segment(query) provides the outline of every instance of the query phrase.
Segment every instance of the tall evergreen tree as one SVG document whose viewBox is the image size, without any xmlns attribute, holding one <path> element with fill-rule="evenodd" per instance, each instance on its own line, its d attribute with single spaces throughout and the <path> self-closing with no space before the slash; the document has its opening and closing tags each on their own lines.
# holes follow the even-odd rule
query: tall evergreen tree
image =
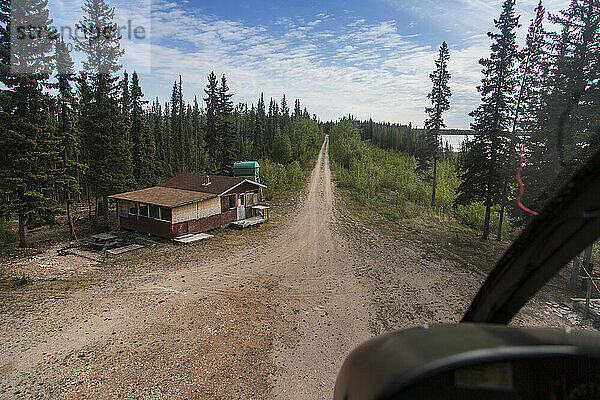
<svg viewBox="0 0 600 400">
<path fill-rule="evenodd" d="M 75 49 L 86 54 L 83 64 L 90 77 L 91 101 L 83 104 L 84 109 L 80 121 L 80 129 L 88 148 L 88 179 L 97 196 L 101 199 L 101 210 L 105 220 L 105 228 L 108 228 L 108 195 L 131 189 L 134 185 L 130 143 L 127 139 L 127 126 L 119 102 L 119 93 L 116 74 L 122 66 L 118 63 L 124 51 L 121 47 L 118 27 L 114 21 L 114 9 L 103 0 L 86 0 L 83 6 L 84 16 L 78 25 L 84 33 L 83 37 L 74 37 Z M 107 34 L 98 36 L 96 29 Z"/>
<path fill-rule="evenodd" d="M 537 120 L 542 110 L 542 95 L 546 87 L 546 80 L 548 72 L 548 61 L 546 35 L 543 25 L 545 10 L 540 0 L 535 10 L 535 15 L 529 28 L 524 47 L 519 54 L 518 87 L 512 119 L 510 136 L 511 150 L 517 147 L 521 147 L 525 144 L 529 152 L 537 153 L 540 149 L 537 144 L 540 128 Z M 501 206 L 497 238 L 501 241 L 505 207 L 510 191 L 510 182 L 515 178 L 509 175 L 505 184 Z M 514 171 L 517 167 L 518 158 L 515 153 L 511 151 L 507 166 Z M 528 182 L 528 195 L 531 191 L 531 180 L 525 178 Z M 522 216 L 522 212 L 520 209 L 517 215 Z M 513 215 L 517 208 L 513 207 Z"/>
<path fill-rule="evenodd" d="M 446 42 L 442 42 L 439 51 L 438 59 L 435 61 L 436 69 L 430 76 L 433 85 L 432 90 L 428 96 L 431 102 L 432 106 L 426 108 L 426 112 L 429 116 L 425 123 L 425 135 L 427 152 L 428 158 L 433 158 L 433 173 L 432 196 L 431 206 L 435 207 L 437 180 L 437 162 L 440 155 L 440 130 L 446 126 L 443 119 L 443 113 L 449 109 L 450 105 L 449 97 L 451 96 L 451 92 L 448 83 L 451 77 L 448 68 L 449 52 Z"/>
<path fill-rule="evenodd" d="M 228 175 L 232 173 L 234 164 L 237 156 L 236 151 L 236 145 L 237 139 L 233 122 L 233 103 L 230 98 L 234 95 L 230 94 L 225 75 L 221 77 L 221 83 L 218 89 L 218 119 L 219 143 L 221 158 L 219 173 Z"/>
<path fill-rule="evenodd" d="M 205 93 L 207 96 L 204 100 L 206 104 L 206 115 L 205 138 L 211 166 L 210 170 L 216 170 L 220 158 L 218 138 L 219 110 L 219 94 L 218 81 L 214 72 L 211 72 L 208 77 L 208 83 L 205 89 Z"/>
<path fill-rule="evenodd" d="M 52 107 L 51 99 L 44 91 L 49 75 L 49 66 L 53 66 L 52 57 L 52 42 L 44 34 L 33 38 L 26 36 L 21 40 L 10 41 L 10 31 L 19 26 L 49 26 L 53 23 L 49 16 L 46 0 L 32 0 L 27 2 L 3 3 L 0 8 L 2 31 L 2 83 L 9 89 L 3 92 L 3 103 L 0 109 L 0 148 L 2 148 L 0 178 L 0 192 L 5 201 L 4 212 L 15 213 L 19 221 L 19 247 L 27 247 L 26 228 L 32 217 L 39 217 L 50 221 L 60 211 L 56 203 L 54 194 L 59 162 L 58 153 L 59 145 L 56 139 L 51 117 Z M 12 55 L 10 60 L 6 58 L 8 54 Z"/>
<path fill-rule="evenodd" d="M 5 84 L 8 80 L 10 72 L 10 32 L 11 26 L 10 22 L 11 16 L 11 0 L 0 0 L 0 82 Z"/>
<path fill-rule="evenodd" d="M 283 96 L 281 103 L 281 115 L 284 120 L 288 118 L 289 118 L 289 110 L 290 112 L 287 102 L 286 96 L 284 93 Z"/>
<path fill-rule="evenodd" d="M 131 143 L 132 139 L 130 135 L 131 129 L 131 98 L 129 85 L 130 85 L 128 72 L 124 70 L 123 77 L 119 83 L 119 90 L 121 94 L 119 102 L 120 102 L 120 107 L 124 122 L 126 127 L 127 141 Z"/>
<path fill-rule="evenodd" d="M 178 91 L 177 96 L 178 104 L 177 104 L 179 116 L 178 125 L 178 138 L 180 154 L 181 172 L 185 172 L 188 170 L 187 165 L 187 157 L 186 157 L 188 146 L 188 141 L 186 136 L 186 132 L 184 128 L 185 122 L 185 111 L 183 95 L 182 81 L 182 77 L 180 74 L 179 79 Z"/>
<path fill-rule="evenodd" d="M 600 149 L 600 89 L 598 83 L 600 79 L 600 16 L 600 2 L 596 0 L 572 0 L 568 8 L 555 15 L 550 15 L 550 20 L 561 27 L 561 31 L 552 35 L 552 45 L 554 50 L 553 61 L 550 69 L 547 95 L 543 96 L 544 106 L 542 115 L 537 120 L 544 128 L 545 134 L 542 138 L 544 154 L 542 159 L 534 158 L 542 165 L 550 165 L 554 167 L 546 179 L 544 187 L 533 187 L 537 200 L 533 205 L 538 208 L 560 188 L 583 162 Z"/>
<path fill-rule="evenodd" d="M 172 127 L 172 119 L 171 117 L 169 104 L 167 101 L 164 105 L 163 124 L 163 134 L 162 142 L 164 143 L 165 155 L 165 177 L 169 178 L 174 176 L 177 170 L 175 169 L 176 162 L 178 158 L 175 156 L 173 143 L 171 125 Z"/>
<path fill-rule="evenodd" d="M 57 182 L 64 194 L 66 205 L 67 220 L 71 240 L 77 240 L 76 234 L 71 213 L 71 207 L 74 196 L 80 193 L 80 180 L 82 171 L 85 167 L 79 162 L 80 140 L 76 122 L 76 109 L 77 103 L 70 84 L 75 80 L 74 65 L 66 45 L 63 40 L 56 42 L 56 64 L 57 112 L 57 123 L 56 136 L 60 147 L 61 169 L 59 173 Z"/>
<path fill-rule="evenodd" d="M 255 159 L 260 159 L 266 157 L 265 148 L 265 118 L 266 120 L 265 110 L 264 95 L 262 92 L 257 105 L 257 110 L 255 116 L 255 129 L 253 137 L 253 149 L 252 154 Z"/>
<path fill-rule="evenodd" d="M 143 108 L 147 101 L 143 100 L 143 94 L 139 82 L 138 74 L 134 71 L 131 82 L 131 108 L 130 112 L 131 118 L 131 135 L 133 147 L 132 154 L 134 176 L 138 187 L 142 188 L 150 186 L 156 183 L 155 172 L 155 147 L 154 138 L 150 131 L 147 121 L 146 115 Z"/>
<path fill-rule="evenodd" d="M 458 189 L 459 195 L 456 202 L 469 203 L 473 200 L 483 200 L 486 208 L 483 229 L 483 238 L 488 240 L 490 231 L 491 209 L 494 204 L 500 204 L 506 175 L 509 172 L 505 170 L 509 152 L 515 150 L 510 148 L 509 136 L 507 132 L 510 128 L 511 114 L 516 83 L 516 73 L 517 47 L 515 35 L 519 17 L 514 12 L 515 0 L 506 0 L 503 4 L 500 18 L 494 21 L 498 33 L 487 33 L 492 40 L 490 58 L 480 60 L 484 76 L 478 90 L 481 95 L 481 105 L 469 115 L 475 119 L 471 126 L 475 133 L 475 137 L 467 146 L 468 153 L 464 159 L 462 181 Z"/>
<path fill-rule="evenodd" d="M 151 111 L 149 117 L 150 124 L 154 139 L 155 149 L 155 175 L 158 181 L 167 177 L 171 177 L 169 170 L 169 165 L 165 127 L 165 123 L 161 105 L 158 98 L 152 103 Z"/>
<path fill-rule="evenodd" d="M 172 142 L 168 145 L 170 146 L 172 155 L 171 164 L 173 170 L 179 173 L 183 171 L 182 160 L 182 149 L 180 144 L 181 140 L 181 131 L 182 125 L 181 123 L 183 116 L 180 109 L 180 88 L 176 80 L 173 85 L 170 102 L 170 136 Z"/>
<path fill-rule="evenodd" d="M 300 99 L 296 99 L 294 108 L 294 112 L 293 114 L 294 118 L 300 117 L 302 115 L 302 111 L 301 106 Z"/>
</svg>

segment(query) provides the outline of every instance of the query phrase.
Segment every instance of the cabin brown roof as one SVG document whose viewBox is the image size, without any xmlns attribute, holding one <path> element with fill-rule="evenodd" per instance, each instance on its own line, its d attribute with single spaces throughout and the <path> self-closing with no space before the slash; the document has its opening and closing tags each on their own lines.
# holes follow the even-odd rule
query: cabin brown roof
<svg viewBox="0 0 600 400">
<path fill-rule="evenodd" d="M 240 184 L 247 179 L 244 178 L 216 175 L 208 175 L 210 179 L 210 184 L 205 186 L 205 180 L 207 175 L 184 173 L 186 174 L 181 174 L 167 181 L 161 185 L 163 187 L 181 189 L 214 194 L 219 195 Z"/>
<path fill-rule="evenodd" d="M 215 197 L 217 197 L 214 194 L 190 190 L 158 186 L 130 192 L 109 196 L 111 199 L 131 201 L 150 204 L 167 207 L 175 207 L 200 201 Z"/>
</svg>

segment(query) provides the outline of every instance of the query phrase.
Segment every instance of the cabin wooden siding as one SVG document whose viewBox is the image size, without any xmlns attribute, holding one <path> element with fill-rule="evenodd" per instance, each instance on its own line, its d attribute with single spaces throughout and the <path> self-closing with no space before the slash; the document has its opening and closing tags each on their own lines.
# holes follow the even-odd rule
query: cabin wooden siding
<svg viewBox="0 0 600 400">
<path fill-rule="evenodd" d="M 221 214 L 218 214 L 208 217 L 196 220 L 189 221 L 189 228 L 190 232 L 196 233 L 205 232 L 212 230 L 217 229 L 221 227 Z"/>
<path fill-rule="evenodd" d="M 218 197 L 178 207 L 172 209 L 172 220 L 173 224 L 189 221 L 198 220 L 216 215 L 218 215 L 221 211 L 220 201 Z"/>
<path fill-rule="evenodd" d="M 120 224 L 122 228 L 151 234 L 169 239 L 181 236 L 190 233 L 199 233 L 217 229 L 237 220 L 237 208 L 228 209 L 229 201 L 228 195 L 221 198 L 218 197 L 200 202 L 178 207 L 172 208 L 172 222 L 162 221 L 147 217 L 136 215 L 129 215 L 129 202 L 123 201 L 118 201 L 118 212 Z M 226 202 L 227 208 L 221 212 L 221 201 Z"/>
<path fill-rule="evenodd" d="M 225 211 L 224 211 L 220 214 L 221 216 L 221 226 L 225 226 L 232 222 L 236 221 L 237 219 L 237 209 L 235 208 Z"/>
<path fill-rule="evenodd" d="M 128 216 L 119 218 L 121 227 L 127 229 L 149 233 L 160 237 L 169 238 L 173 238 L 172 224 L 168 222 L 141 216 Z"/>
</svg>

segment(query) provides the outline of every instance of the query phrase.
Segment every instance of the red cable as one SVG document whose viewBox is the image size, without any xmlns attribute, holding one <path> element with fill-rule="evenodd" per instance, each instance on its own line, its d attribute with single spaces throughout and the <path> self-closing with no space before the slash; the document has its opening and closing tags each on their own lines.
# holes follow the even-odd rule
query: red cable
<svg viewBox="0 0 600 400">
<path fill-rule="evenodd" d="M 521 178 L 521 173 L 522 171 L 525 158 L 524 153 L 525 149 L 523 146 L 520 151 L 520 164 L 519 168 L 517 172 L 517 178 L 519 185 L 520 189 L 520 193 L 517 199 L 517 203 L 520 208 L 526 212 L 527 212 L 537 217 L 538 213 L 530 209 L 523 205 L 521 201 L 524 191 L 524 185 Z"/>
</svg>

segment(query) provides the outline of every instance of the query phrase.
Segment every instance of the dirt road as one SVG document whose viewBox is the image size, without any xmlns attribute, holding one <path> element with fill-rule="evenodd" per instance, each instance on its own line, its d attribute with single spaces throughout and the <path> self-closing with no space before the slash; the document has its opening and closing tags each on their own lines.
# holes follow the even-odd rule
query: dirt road
<svg viewBox="0 0 600 400">
<path fill-rule="evenodd" d="M 368 233 L 353 239 L 341 232 L 357 222 L 351 218 L 341 218 L 336 208 L 326 139 L 309 182 L 306 197 L 288 221 L 261 238 L 258 244 L 245 244 L 210 252 L 204 243 L 188 247 L 166 245 L 144 252 L 140 258 L 124 258 L 99 268 L 103 280 L 82 287 L 65 297 L 45 304 L 37 311 L 7 315 L 0 324 L 2 330 L 0 362 L 0 398 L 242 398 L 331 399 L 336 374 L 345 356 L 364 339 L 393 328 L 458 319 L 484 278 L 481 274 L 459 269 L 449 263 L 429 259 L 416 244 Z M 126 272 L 115 274 L 110 268 L 127 265 Z"/>
</svg>

